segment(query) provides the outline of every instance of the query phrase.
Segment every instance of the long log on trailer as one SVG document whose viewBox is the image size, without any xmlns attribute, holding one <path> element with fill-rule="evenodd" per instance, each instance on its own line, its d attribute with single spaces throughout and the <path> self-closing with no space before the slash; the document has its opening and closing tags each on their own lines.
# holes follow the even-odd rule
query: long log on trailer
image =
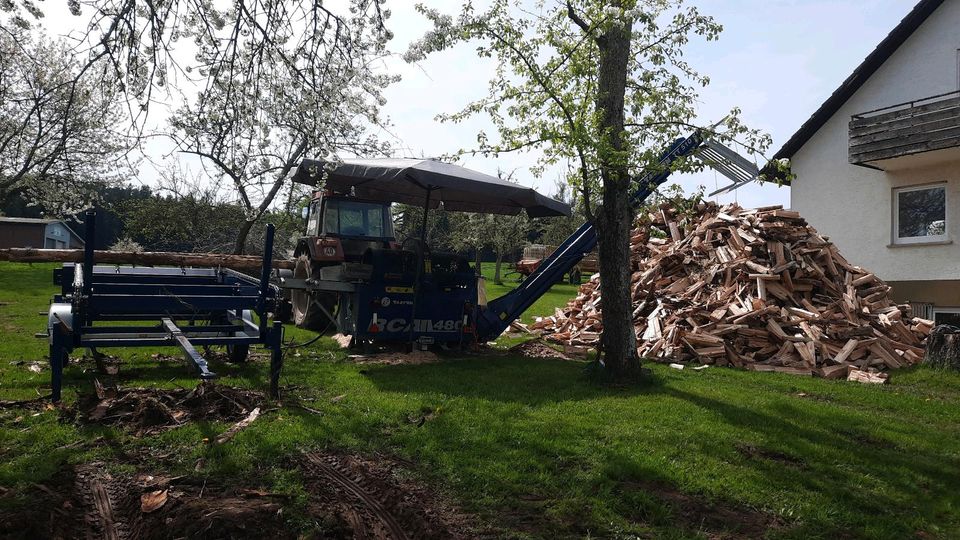
<svg viewBox="0 0 960 540">
<path fill-rule="evenodd" d="M 220 267 L 245 272 L 260 270 L 263 259 L 257 256 L 200 253 L 109 251 L 98 250 L 93 253 L 96 264 L 127 264 L 145 266 Z M 0 261 L 21 262 L 83 262 L 83 249 L 46 249 L 24 248 L 0 248 Z M 293 269 L 295 263 L 291 260 L 274 259 L 271 267 L 279 269 Z"/>
</svg>

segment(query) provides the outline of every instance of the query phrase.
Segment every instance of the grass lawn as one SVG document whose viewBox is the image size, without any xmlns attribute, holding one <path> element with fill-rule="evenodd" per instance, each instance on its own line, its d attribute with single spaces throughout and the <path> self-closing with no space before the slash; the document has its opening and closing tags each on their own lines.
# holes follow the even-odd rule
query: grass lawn
<svg viewBox="0 0 960 540">
<path fill-rule="evenodd" d="M 534 317 L 553 315 L 555 308 L 563 306 L 577 293 L 579 286 L 563 282 L 555 285 L 529 308 L 520 319 L 525 323 L 531 323 Z M 494 283 L 495 266 L 493 262 L 482 263 L 482 274 L 486 279 L 486 288 L 488 302 L 513 290 L 519 283 L 520 275 L 512 270 L 512 265 L 504 262 L 501 269 L 502 286 Z M 584 276 L 583 280 L 589 279 L 589 276 Z"/>
<path fill-rule="evenodd" d="M 138 438 L 119 428 L 82 426 L 62 419 L 56 410 L 0 409 L 0 497 L 0 510 L 32 505 L 21 493 L 33 483 L 46 481 L 67 465 L 137 453 L 169 474 L 232 482 L 251 481 L 288 495 L 285 516 L 300 527 L 312 527 L 301 518 L 305 503 L 303 478 L 286 464 L 289 457 L 305 450 L 332 448 L 369 455 L 386 454 L 409 463 L 410 475 L 438 490 L 478 520 L 495 537 L 536 538 L 960 538 L 960 375 L 919 368 L 895 372 L 889 385 L 877 386 L 717 368 L 678 371 L 652 364 L 653 377 L 642 386 L 603 387 L 586 378 L 583 363 L 516 357 L 502 352 L 445 359 L 439 363 L 415 365 L 356 365 L 326 337 L 310 347 L 289 352 L 283 377 L 288 396 L 308 400 L 315 413 L 285 405 L 264 415 L 224 446 L 212 446 L 203 441 L 227 428 L 224 423 L 196 422 L 159 435 Z M 44 326 L 53 265 L 0 264 L 0 399 L 27 399 L 48 384 L 49 372 L 33 373 L 16 361 L 45 361 L 46 343 L 32 336 Z M 197 382 L 184 368 L 150 361 L 151 349 L 120 351 L 122 386 L 192 387 Z M 264 359 L 239 367 L 214 363 L 222 384 L 266 389 L 267 367 Z M 66 371 L 65 401 L 92 390 L 93 375 L 72 364 Z M 560 295 L 535 307 L 546 314 L 564 300 Z M 291 328 L 287 339 L 306 340 L 311 335 Z M 195 473 L 194 464 L 202 457 L 206 467 Z"/>
</svg>

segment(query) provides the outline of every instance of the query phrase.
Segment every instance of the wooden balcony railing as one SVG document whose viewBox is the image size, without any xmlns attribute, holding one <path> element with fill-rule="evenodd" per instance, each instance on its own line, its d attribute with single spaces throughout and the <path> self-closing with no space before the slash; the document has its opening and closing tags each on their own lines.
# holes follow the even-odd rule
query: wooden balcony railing
<svg viewBox="0 0 960 540">
<path fill-rule="evenodd" d="M 849 125 L 849 163 L 878 168 L 878 162 L 915 154 L 956 147 L 960 147 L 960 92 L 952 92 L 853 115 Z"/>
</svg>

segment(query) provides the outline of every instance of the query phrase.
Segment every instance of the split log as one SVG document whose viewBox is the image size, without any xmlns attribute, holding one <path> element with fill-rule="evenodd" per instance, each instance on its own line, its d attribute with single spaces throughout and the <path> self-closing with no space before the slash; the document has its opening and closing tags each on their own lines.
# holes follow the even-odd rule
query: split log
<svg viewBox="0 0 960 540">
<path fill-rule="evenodd" d="M 949 325 L 939 325 L 932 329 L 927 341 L 923 362 L 937 368 L 948 368 L 960 371 L 960 328 Z"/>
<path fill-rule="evenodd" d="M 857 369 L 851 369 L 847 378 L 848 381 L 854 381 L 863 383 L 878 384 L 883 384 L 888 381 L 889 375 L 885 373 L 875 373 Z"/>
<path fill-rule="evenodd" d="M 842 365 L 827 366 L 819 369 L 817 373 L 822 377 L 826 379 L 835 379 L 846 378 L 848 375 L 849 365 L 840 364 Z"/>
<path fill-rule="evenodd" d="M 96 250 L 94 254 L 95 264 L 128 264 L 144 266 L 214 267 L 228 268 L 244 272 L 257 271 L 261 268 L 262 258 L 258 256 L 232 255 L 203 253 L 153 252 L 128 252 Z M 0 261 L 23 262 L 83 262 L 84 251 L 79 249 L 45 249 L 23 248 L 0 249 Z M 283 259 L 273 259 L 273 268 L 284 269 L 293 269 L 295 261 Z"/>
</svg>

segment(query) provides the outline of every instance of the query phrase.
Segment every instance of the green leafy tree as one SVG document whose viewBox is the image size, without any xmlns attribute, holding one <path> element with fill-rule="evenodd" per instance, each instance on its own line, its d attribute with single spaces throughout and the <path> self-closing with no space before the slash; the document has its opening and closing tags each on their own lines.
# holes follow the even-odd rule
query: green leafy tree
<svg viewBox="0 0 960 540">
<path fill-rule="evenodd" d="M 538 234 L 540 243 L 556 246 L 562 243 L 571 235 L 587 220 L 583 212 L 583 206 L 576 196 L 577 192 L 565 181 L 558 180 L 555 185 L 555 190 L 553 198 L 569 205 L 572 211 L 570 216 L 561 216 L 545 218 L 536 218 L 531 225 Z"/>
<path fill-rule="evenodd" d="M 489 242 L 495 253 L 495 267 L 494 282 L 499 285 L 503 284 L 501 270 L 504 258 L 517 251 L 526 243 L 528 234 L 531 228 L 531 221 L 524 212 L 514 216 L 486 216 L 491 224 L 488 228 Z"/>
<path fill-rule="evenodd" d="M 455 238 L 458 230 L 462 227 L 462 223 L 466 218 L 464 214 L 456 212 L 448 212 L 440 208 L 429 210 L 427 217 L 426 239 L 431 250 L 438 251 L 454 251 L 458 249 Z M 395 234 L 398 242 L 409 246 L 408 239 L 420 239 L 422 233 L 423 213 L 423 206 L 396 203 L 392 206 Z"/>
<path fill-rule="evenodd" d="M 499 285 L 504 285 L 500 273 L 504 258 L 520 249 L 527 241 L 527 236 L 530 232 L 532 224 L 525 211 L 513 216 L 497 216 L 488 214 L 483 216 L 484 226 L 478 233 L 487 238 L 487 244 L 493 248 L 495 258 L 493 277 L 493 282 Z M 513 176 L 517 171 L 506 172 L 499 170 L 496 175 L 502 180 L 515 183 L 517 179 Z"/>
<path fill-rule="evenodd" d="M 482 272 L 482 252 L 489 242 L 489 237 L 487 229 L 490 223 L 490 215 L 471 213 L 461 213 L 455 227 L 451 231 L 451 243 L 454 250 L 460 252 L 473 252 L 475 269 L 479 276 Z"/>
<path fill-rule="evenodd" d="M 504 152 L 538 149 L 541 155 L 536 172 L 553 165 L 567 165 L 571 184 L 579 191 L 585 214 L 598 228 L 604 322 L 603 361 L 608 374 L 618 379 L 640 375 L 629 286 L 632 269 L 628 244 L 633 215 L 630 195 L 641 175 L 657 168 L 658 153 L 676 137 L 692 127 L 698 88 L 710 82 L 682 57 L 690 38 L 717 39 L 722 26 L 682 0 L 570 0 L 565 3 L 538 2 L 533 9 L 516 0 L 494 0 L 490 8 L 479 13 L 468 0 L 456 18 L 422 6 L 417 7 L 435 26 L 406 53 L 409 62 L 462 42 L 476 43 L 478 54 L 496 61 L 496 74 L 489 84 L 487 95 L 442 119 L 459 122 L 480 113 L 492 120 L 496 134 L 479 133 L 477 152 L 494 156 Z M 725 119 L 720 139 L 740 138 L 747 146 L 763 150 L 770 138 L 743 126 L 736 109 Z M 703 166 L 695 160 L 684 160 L 676 165 L 679 170 L 694 170 Z"/>
</svg>

